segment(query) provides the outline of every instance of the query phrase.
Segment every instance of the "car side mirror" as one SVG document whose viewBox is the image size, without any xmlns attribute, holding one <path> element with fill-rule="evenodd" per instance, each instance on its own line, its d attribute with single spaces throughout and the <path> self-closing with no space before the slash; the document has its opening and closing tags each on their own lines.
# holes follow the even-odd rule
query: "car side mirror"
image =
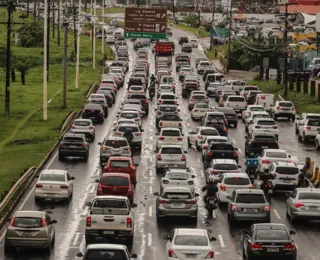
<svg viewBox="0 0 320 260">
<path fill-rule="evenodd" d="M 78 257 L 83 257 L 83 254 L 80 252 L 79 252 L 75 255 Z"/>
<path fill-rule="evenodd" d="M 133 259 L 137 258 L 137 254 L 131 254 L 131 258 L 135 258 Z"/>
<path fill-rule="evenodd" d="M 131 205 L 132 209 L 133 208 L 137 207 L 137 204 L 133 203 Z"/>
<path fill-rule="evenodd" d="M 199 193 L 195 193 L 195 197 L 199 197 L 200 196 Z"/>
<path fill-rule="evenodd" d="M 154 109 L 154 111 L 157 111 L 157 109 Z"/>
<path fill-rule="evenodd" d="M 242 168 L 242 166 L 240 165 L 238 165 L 238 168 Z"/>
<path fill-rule="evenodd" d="M 188 151 L 184 151 L 184 153 L 188 153 Z"/>
<path fill-rule="evenodd" d="M 174 97 L 177 99 L 178 99 L 178 97 Z"/>
<path fill-rule="evenodd" d="M 295 235 L 297 233 L 295 231 L 291 230 L 290 229 L 290 233 L 289 231 L 290 235 Z"/>
<path fill-rule="evenodd" d="M 246 139 L 249 137 L 247 136 L 243 137 Z"/>
<path fill-rule="evenodd" d="M 146 130 L 142 129 L 141 128 L 141 132 L 144 132 Z"/>
<path fill-rule="evenodd" d="M 96 178 L 95 183 L 99 183 L 100 181 L 101 180 L 97 179 Z"/>
<path fill-rule="evenodd" d="M 212 237 L 211 236 L 210 241 L 216 241 L 218 240 L 214 237 Z"/>
<path fill-rule="evenodd" d="M 97 142 L 99 143 L 97 144 L 101 146 L 102 144 L 102 142 Z"/>
<path fill-rule="evenodd" d="M 116 115 L 116 117 L 119 117 L 119 115 Z"/>
<path fill-rule="evenodd" d="M 154 192 L 153 195 L 155 196 L 159 196 L 159 192 Z"/>
<path fill-rule="evenodd" d="M 195 178 L 195 175 L 191 175 L 192 178 Z"/>
<path fill-rule="evenodd" d="M 291 155 L 288 155 L 288 158 L 291 158 Z"/>
<path fill-rule="evenodd" d="M 172 240 L 172 236 L 170 234 L 169 236 L 168 234 L 167 239 L 171 241 Z"/>
<path fill-rule="evenodd" d="M 71 180 L 75 180 L 75 177 L 71 177 Z"/>
<path fill-rule="evenodd" d="M 134 164 L 135 167 L 138 167 L 140 165 L 138 164 Z"/>
</svg>

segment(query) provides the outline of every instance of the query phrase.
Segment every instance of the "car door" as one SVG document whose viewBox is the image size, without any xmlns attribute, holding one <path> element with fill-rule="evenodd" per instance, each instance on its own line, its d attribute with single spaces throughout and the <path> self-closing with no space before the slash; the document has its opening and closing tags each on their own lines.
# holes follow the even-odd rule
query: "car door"
<svg viewBox="0 0 320 260">
<path fill-rule="evenodd" d="M 48 233 L 49 237 L 50 235 L 50 240 L 51 242 L 53 238 L 55 233 L 54 225 L 52 224 L 48 224 L 51 223 L 51 219 L 49 215 L 46 212 L 45 217 L 47 225 Z"/>
</svg>

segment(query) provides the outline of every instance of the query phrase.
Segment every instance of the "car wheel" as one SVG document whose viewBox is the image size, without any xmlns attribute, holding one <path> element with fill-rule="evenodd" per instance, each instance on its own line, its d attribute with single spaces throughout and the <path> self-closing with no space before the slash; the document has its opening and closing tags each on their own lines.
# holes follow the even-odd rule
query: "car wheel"
<svg viewBox="0 0 320 260">
<path fill-rule="evenodd" d="M 295 133 L 298 134 L 299 134 L 299 130 L 295 124 Z"/>
<path fill-rule="evenodd" d="M 192 146 L 192 145 L 189 138 L 188 139 L 188 147 L 191 148 Z"/>
<path fill-rule="evenodd" d="M 242 259 L 245 260 L 246 260 L 245 250 L 242 246 Z"/>
<path fill-rule="evenodd" d="M 298 137 L 298 141 L 301 142 L 302 142 L 302 138 L 299 133 Z"/>
<path fill-rule="evenodd" d="M 234 128 L 237 128 L 237 124 L 234 124 Z"/>
<path fill-rule="evenodd" d="M 41 199 L 37 197 L 35 197 L 35 201 L 36 203 L 40 203 L 41 201 Z"/>
<path fill-rule="evenodd" d="M 45 252 L 48 254 L 50 254 L 52 250 L 52 240 L 46 248 L 45 247 Z"/>
<path fill-rule="evenodd" d="M 201 151 L 201 147 L 199 145 L 198 147 L 198 142 L 196 142 L 196 149 L 197 151 Z"/>
<path fill-rule="evenodd" d="M 303 136 L 302 140 L 303 144 L 306 144 L 307 143 L 307 139 L 304 133 Z"/>
<path fill-rule="evenodd" d="M 191 117 L 191 120 L 194 121 L 195 121 L 195 119 L 192 115 Z"/>
<path fill-rule="evenodd" d="M 295 121 L 295 115 L 294 115 L 291 117 L 292 121 Z"/>
<path fill-rule="evenodd" d="M 52 246 L 50 247 L 54 248 L 55 246 L 55 234 L 54 236 L 51 243 L 52 243 Z"/>
<path fill-rule="evenodd" d="M 318 140 L 315 141 L 316 145 L 316 150 L 319 151 L 320 149 L 320 145 Z"/>
<path fill-rule="evenodd" d="M 13 253 L 13 248 L 7 245 L 7 243 L 5 240 L 4 247 L 4 253 L 5 255 L 9 255 L 9 254 Z"/>
<path fill-rule="evenodd" d="M 58 157 L 59 161 L 63 161 L 64 160 L 64 156 L 60 154 L 59 153 L 59 157 L 58 155 L 59 159 Z"/>
<path fill-rule="evenodd" d="M 132 245 L 133 244 L 134 234 L 132 235 L 126 239 L 127 243 L 130 245 Z"/>
<path fill-rule="evenodd" d="M 86 162 L 88 161 L 89 153 L 88 153 L 84 156 L 83 160 Z"/>
<path fill-rule="evenodd" d="M 91 140 L 93 143 L 95 140 L 95 135 L 92 135 Z"/>
<path fill-rule="evenodd" d="M 274 113 L 273 118 L 276 122 L 277 118 L 277 117 Z"/>
</svg>

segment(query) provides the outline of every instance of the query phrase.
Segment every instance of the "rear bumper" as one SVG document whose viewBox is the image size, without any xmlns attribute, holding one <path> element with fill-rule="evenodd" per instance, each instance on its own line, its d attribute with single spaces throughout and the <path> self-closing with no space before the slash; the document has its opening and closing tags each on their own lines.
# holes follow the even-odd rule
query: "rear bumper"
<svg viewBox="0 0 320 260">
<path fill-rule="evenodd" d="M 197 212 L 198 212 L 197 208 L 193 208 L 191 209 L 159 209 L 159 212 L 158 217 L 175 216 L 183 216 L 196 218 L 197 216 Z"/>
<path fill-rule="evenodd" d="M 263 221 L 261 222 L 269 221 L 270 219 L 270 213 L 266 212 L 260 213 L 253 214 L 255 213 L 250 214 L 246 214 L 237 212 L 232 212 L 232 214 L 231 215 L 234 220 L 241 221 Z"/>
<path fill-rule="evenodd" d="M 185 161 L 181 162 L 167 161 L 169 162 L 163 161 L 159 162 L 156 163 L 156 168 L 165 168 L 169 167 L 173 168 L 184 169 L 186 168 L 186 163 Z"/>
<path fill-rule="evenodd" d="M 69 192 L 70 191 L 66 190 L 59 192 L 55 192 L 57 193 L 52 192 L 38 191 L 36 188 L 35 193 L 35 198 L 44 199 L 58 199 L 56 200 L 68 199 L 69 197 Z"/>
<path fill-rule="evenodd" d="M 279 117 L 288 117 L 295 116 L 295 113 L 293 113 L 290 111 L 286 112 L 282 112 L 274 114 Z"/>
<path fill-rule="evenodd" d="M 48 247 L 50 243 L 49 240 L 45 239 L 29 239 L 31 238 L 25 239 L 7 238 L 5 240 L 6 245 L 10 247 L 25 248 L 44 248 Z"/>
<path fill-rule="evenodd" d="M 82 157 L 86 156 L 89 152 L 88 151 L 72 150 L 59 150 L 59 155 L 62 156 L 73 156 L 78 157 L 76 156 Z"/>
<path fill-rule="evenodd" d="M 292 212 L 292 217 L 296 219 L 298 218 L 299 219 L 316 220 L 320 220 L 320 211 L 318 212 Z"/>
<path fill-rule="evenodd" d="M 85 236 L 86 240 L 90 239 L 91 240 L 97 240 L 103 238 L 118 237 L 122 237 L 124 238 L 133 236 L 133 229 L 123 230 L 112 230 L 105 229 L 103 230 L 86 230 L 85 232 Z"/>
</svg>

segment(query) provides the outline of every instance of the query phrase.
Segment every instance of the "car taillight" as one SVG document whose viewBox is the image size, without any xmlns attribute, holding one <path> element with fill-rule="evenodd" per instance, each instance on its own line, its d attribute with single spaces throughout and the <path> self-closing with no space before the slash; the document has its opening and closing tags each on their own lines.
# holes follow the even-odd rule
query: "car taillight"
<svg viewBox="0 0 320 260">
<path fill-rule="evenodd" d="M 212 156 L 214 154 L 212 152 L 208 152 L 207 155 L 208 156 Z"/>
<path fill-rule="evenodd" d="M 198 139 L 203 139 L 203 136 L 199 135 L 201 136 L 198 136 Z"/>
<path fill-rule="evenodd" d="M 211 249 L 205 258 L 206 259 L 213 259 L 214 257 L 214 251 L 212 250 Z"/>
<path fill-rule="evenodd" d="M 234 152 L 233 155 L 234 157 L 238 157 L 238 153 L 236 152 Z"/>
<path fill-rule="evenodd" d="M 204 144 L 203 149 L 208 149 L 208 147 L 209 146 L 205 145 Z"/>
<path fill-rule="evenodd" d="M 248 115 L 251 115 L 251 112 L 249 110 Z"/>
<path fill-rule="evenodd" d="M 171 249 L 169 249 L 168 252 L 168 256 L 172 258 L 177 258 L 177 257 L 173 250 Z"/>
<path fill-rule="evenodd" d="M 295 244 L 293 243 L 289 243 L 291 244 L 284 245 L 283 250 L 286 251 L 293 251 L 295 248 Z"/>
<path fill-rule="evenodd" d="M 161 114 L 160 110 L 158 113 L 157 111 L 157 115 L 161 115 Z"/>
<path fill-rule="evenodd" d="M 141 136 L 141 133 L 137 133 L 134 135 L 138 136 Z"/>
<path fill-rule="evenodd" d="M 162 204 L 169 204 L 169 202 L 164 200 L 161 200 L 160 198 L 159 203 Z"/>
<path fill-rule="evenodd" d="M 236 205 L 232 205 L 231 209 L 232 211 L 236 211 L 237 210 L 237 206 Z"/>
<path fill-rule="evenodd" d="M 223 183 L 222 185 L 221 183 L 220 188 L 222 191 L 226 191 L 226 187 Z"/>
<path fill-rule="evenodd" d="M 161 126 L 164 124 L 161 122 L 158 124 Z"/>
<path fill-rule="evenodd" d="M 224 126 L 223 131 L 224 132 L 226 132 L 226 128 Z"/>
<path fill-rule="evenodd" d="M 47 224 L 45 218 L 42 218 L 41 221 L 42 227 L 45 227 Z"/>
<path fill-rule="evenodd" d="M 162 140 L 166 139 L 162 136 L 158 138 L 160 139 L 158 140 Z"/>
<path fill-rule="evenodd" d="M 269 210 L 270 212 L 270 208 L 267 204 L 264 208 L 264 211 L 268 212 Z"/>
<path fill-rule="evenodd" d="M 127 218 L 127 223 L 126 221 L 127 225 L 127 228 L 132 228 L 132 219 L 131 218 Z"/>
<path fill-rule="evenodd" d="M 192 97 L 191 99 L 190 97 L 189 101 L 193 101 Z"/>
<path fill-rule="evenodd" d="M 92 101 L 89 99 L 88 98 L 87 103 L 90 103 Z"/>
<path fill-rule="evenodd" d="M 102 146 L 101 149 L 104 150 L 109 150 L 109 147 L 107 146 Z"/>
<path fill-rule="evenodd" d="M 304 204 L 297 202 L 295 202 L 294 205 L 294 207 L 299 208 L 304 206 Z"/>
<path fill-rule="evenodd" d="M 188 181 L 188 185 L 193 185 L 195 183 L 192 181 Z"/>
<path fill-rule="evenodd" d="M 311 128 L 312 127 L 308 126 L 307 125 L 306 130 L 311 130 Z"/>
<path fill-rule="evenodd" d="M 91 227 L 91 217 L 87 217 L 86 221 L 86 225 L 87 227 Z"/>
<path fill-rule="evenodd" d="M 263 250 L 262 245 L 253 243 L 252 245 L 251 243 L 251 249 L 255 251 L 259 250 Z"/>
<path fill-rule="evenodd" d="M 157 157 L 158 160 L 162 160 L 161 154 L 158 154 Z"/>
<path fill-rule="evenodd" d="M 291 109 L 294 111 L 295 109 L 294 105 Z"/>
<path fill-rule="evenodd" d="M 219 172 L 213 170 L 209 172 L 211 173 L 209 174 L 213 175 L 218 173 Z"/>
<path fill-rule="evenodd" d="M 280 106 L 278 106 L 277 105 L 276 110 L 280 110 Z"/>
<path fill-rule="evenodd" d="M 194 111 L 195 112 L 199 112 L 196 108 Z"/>
<path fill-rule="evenodd" d="M 9 225 L 12 226 L 13 226 L 13 224 L 15 219 L 14 216 L 11 220 Z"/>
<path fill-rule="evenodd" d="M 186 204 L 196 204 L 196 201 L 194 200 L 190 201 L 184 203 Z"/>
<path fill-rule="evenodd" d="M 65 146 L 64 143 L 60 143 L 59 147 L 60 146 L 61 147 Z"/>
<path fill-rule="evenodd" d="M 184 140 L 180 137 L 176 139 L 179 141 L 181 141 Z"/>
<path fill-rule="evenodd" d="M 169 184 L 169 181 L 167 180 L 163 180 L 163 184 Z"/>
<path fill-rule="evenodd" d="M 41 184 L 36 184 L 36 188 L 42 188 L 44 186 Z"/>
<path fill-rule="evenodd" d="M 73 125 L 72 126 L 71 128 L 74 129 L 77 127 Z"/>
<path fill-rule="evenodd" d="M 148 100 L 144 100 L 146 101 L 144 102 L 148 104 Z"/>
<path fill-rule="evenodd" d="M 103 113 L 102 109 L 99 113 L 101 116 Z"/>
<path fill-rule="evenodd" d="M 249 189 L 254 189 L 254 187 L 255 186 L 251 185 L 250 184 Z"/>
<path fill-rule="evenodd" d="M 94 129 L 94 126 L 90 126 L 89 129 Z"/>
<path fill-rule="evenodd" d="M 272 163 L 268 160 L 262 160 L 262 163 L 265 164 L 270 164 Z"/>
<path fill-rule="evenodd" d="M 84 143 L 80 145 L 86 147 L 88 145 L 86 144 L 85 145 Z"/>
<path fill-rule="evenodd" d="M 63 189 L 68 189 L 68 186 L 66 185 L 60 185 L 60 188 Z"/>
<path fill-rule="evenodd" d="M 182 125 L 182 123 L 180 121 L 178 125 L 180 128 Z"/>
<path fill-rule="evenodd" d="M 181 160 L 181 161 L 185 161 L 186 160 L 186 156 L 183 154 L 182 153 Z"/>
<path fill-rule="evenodd" d="M 84 108 L 82 111 L 84 114 L 86 112 Z"/>
<path fill-rule="evenodd" d="M 249 123 L 253 123 L 253 120 L 250 120 Z"/>
</svg>

